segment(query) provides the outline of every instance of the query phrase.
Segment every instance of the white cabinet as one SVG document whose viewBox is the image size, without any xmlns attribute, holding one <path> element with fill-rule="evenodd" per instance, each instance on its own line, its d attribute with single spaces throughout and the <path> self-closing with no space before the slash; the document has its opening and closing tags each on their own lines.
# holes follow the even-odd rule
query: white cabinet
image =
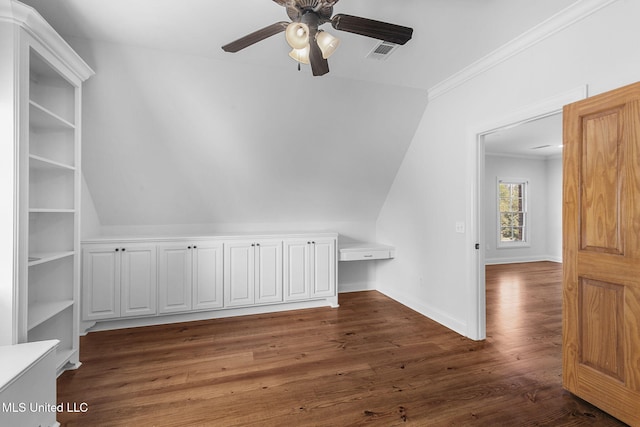
<svg viewBox="0 0 640 427">
<path fill-rule="evenodd" d="M 3 189 L 8 189 L 4 209 L 14 230 L 3 234 L 13 237 L 13 253 L 0 262 L 0 292 L 3 309 L 0 315 L 0 344 L 7 345 L 48 340 L 59 340 L 53 360 L 58 371 L 79 366 L 79 342 L 80 246 L 79 235 L 80 213 L 80 167 L 81 85 L 93 72 L 34 10 L 18 2 L 10 1 L 7 7 L 0 7 L 0 87 L 2 101 L 0 133 L 3 147 L 2 152 Z"/>
<path fill-rule="evenodd" d="M 165 244 L 158 245 L 158 267 L 159 313 L 169 313 L 220 308 L 223 306 L 222 276 L 223 268 L 223 246 L 221 242 L 198 242 L 194 243 L 181 242 L 177 243 Z"/>
<path fill-rule="evenodd" d="M 289 301 L 303 300 L 314 298 L 332 297 L 336 295 L 336 240 L 332 238 L 314 237 L 303 239 L 285 239 L 284 244 L 284 277 L 285 299 Z"/>
<path fill-rule="evenodd" d="M 226 241 L 224 249 L 224 280 L 225 306 L 228 307 L 280 302 L 283 302 L 282 259 L 282 239 L 258 239 L 254 240 Z"/>
<path fill-rule="evenodd" d="M 90 320 L 113 319 L 123 317 L 148 315 L 156 313 L 156 245 L 140 244 L 114 245 L 106 244 L 104 245 L 87 245 L 83 250 L 83 320 Z"/>
<path fill-rule="evenodd" d="M 113 327 L 114 322 L 108 325 L 106 321 L 120 320 L 117 327 L 131 327 L 165 323 L 171 315 L 171 321 L 186 321 L 285 310 L 288 304 L 297 308 L 327 306 L 337 307 L 336 274 L 337 254 L 337 233 L 309 234 L 237 236 L 214 236 L 127 238 L 97 238 L 83 242 L 82 301 L 83 327 L 99 330 Z"/>
</svg>

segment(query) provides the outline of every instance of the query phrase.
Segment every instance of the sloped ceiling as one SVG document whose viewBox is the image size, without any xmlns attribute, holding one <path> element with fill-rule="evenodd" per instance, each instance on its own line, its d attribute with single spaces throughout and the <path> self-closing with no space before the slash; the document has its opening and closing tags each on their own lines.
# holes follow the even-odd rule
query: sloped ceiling
<svg viewBox="0 0 640 427">
<path fill-rule="evenodd" d="M 414 39 L 394 53 L 386 62 L 363 58 L 377 44 L 374 40 L 336 31 L 343 44 L 330 60 L 330 74 L 314 79 L 307 66 L 298 72 L 282 36 L 275 36 L 236 54 L 223 53 L 220 46 L 268 24 L 287 18 L 283 8 L 269 0 L 220 1 L 197 0 L 25 0 L 53 25 L 97 72 L 83 87 L 83 171 L 102 225 L 150 225 L 296 221 L 374 221 L 427 105 L 428 88 L 570 4 L 571 0 L 418 0 L 396 1 L 374 0 L 341 0 L 335 7 L 335 12 L 352 14 L 414 27 Z"/>
</svg>

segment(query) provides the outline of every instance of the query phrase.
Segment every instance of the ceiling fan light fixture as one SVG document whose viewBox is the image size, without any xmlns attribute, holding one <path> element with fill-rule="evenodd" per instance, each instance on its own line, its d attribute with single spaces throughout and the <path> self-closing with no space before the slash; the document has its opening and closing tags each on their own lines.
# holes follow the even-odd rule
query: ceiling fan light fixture
<svg viewBox="0 0 640 427">
<path fill-rule="evenodd" d="M 340 44 L 340 40 L 329 33 L 325 31 L 320 30 L 316 36 L 316 40 L 321 51 L 324 59 L 327 59 L 336 51 Z"/>
<path fill-rule="evenodd" d="M 287 27 L 285 32 L 285 36 L 288 43 L 293 49 L 304 49 L 304 47 L 308 45 L 309 41 L 309 27 L 305 23 L 299 22 L 291 22 Z"/>
<path fill-rule="evenodd" d="M 304 48 L 298 49 L 292 49 L 290 53 L 289 54 L 290 57 L 300 63 L 305 64 L 309 64 L 310 62 L 309 56 L 310 54 L 310 46 L 308 43 Z"/>
</svg>

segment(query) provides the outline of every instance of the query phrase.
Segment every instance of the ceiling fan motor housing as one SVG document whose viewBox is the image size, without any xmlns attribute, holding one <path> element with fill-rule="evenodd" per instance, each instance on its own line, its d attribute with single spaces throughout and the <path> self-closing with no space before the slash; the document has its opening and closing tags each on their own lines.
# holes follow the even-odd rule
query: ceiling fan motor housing
<svg viewBox="0 0 640 427">
<path fill-rule="evenodd" d="M 300 22 L 303 16 L 311 12 L 312 12 L 318 16 L 320 25 L 326 22 L 329 22 L 333 13 L 333 5 L 336 1 L 310 0 L 292 0 L 286 7 L 287 13 L 290 19 L 295 22 Z"/>
</svg>

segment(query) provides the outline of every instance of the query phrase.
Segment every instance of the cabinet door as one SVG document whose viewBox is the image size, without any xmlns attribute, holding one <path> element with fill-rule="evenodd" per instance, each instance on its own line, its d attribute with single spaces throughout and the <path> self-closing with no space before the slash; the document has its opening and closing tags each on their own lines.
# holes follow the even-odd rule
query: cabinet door
<svg viewBox="0 0 640 427">
<path fill-rule="evenodd" d="M 100 246 L 83 249 L 83 299 L 82 304 L 83 320 L 96 320 L 118 318 L 120 314 L 120 251 L 116 252 L 116 246 Z"/>
<path fill-rule="evenodd" d="M 241 306 L 254 304 L 254 257 L 255 243 L 250 241 L 232 241 L 224 244 L 224 298 L 225 306 Z"/>
<path fill-rule="evenodd" d="M 335 239 L 314 239 L 313 248 L 312 272 L 313 276 L 312 297 L 327 297 L 334 296 L 336 292 L 336 243 Z"/>
<path fill-rule="evenodd" d="M 255 251 L 255 290 L 256 294 L 255 303 L 261 303 L 283 302 L 282 257 L 282 240 L 261 240 L 256 242 Z"/>
<path fill-rule="evenodd" d="M 129 245 L 120 249 L 121 263 L 121 317 L 155 314 L 157 302 L 156 297 L 156 250 L 155 246 L 140 245 Z"/>
<path fill-rule="evenodd" d="M 284 241 L 284 278 L 285 300 L 290 301 L 308 299 L 310 296 L 310 281 L 311 277 L 310 266 L 310 253 L 311 245 L 310 240 L 304 239 L 305 240 L 293 239 Z"/>
<path fill-rule="evenodd" d="M 192 251 L 193 267 L 193 286 L 192 290 L 193 294 L 192 305 L 193 309 L 206 309 L 219 308 L 223 306 L 223 248 L 222 243 L 213 242 L 209 243 L 197 243 Z"/>
<path fill-rule="evenodd" d="M 158 290 L 159 294 L 158 299 L 159 312 L 164 313 L 181 312 L 191 310 L 192 286 L 192 248 L 186 243 L 179 243 L 170 245 L 160 245 L 158 248 Z"/>
</svg>

